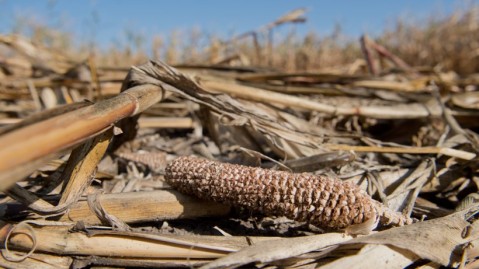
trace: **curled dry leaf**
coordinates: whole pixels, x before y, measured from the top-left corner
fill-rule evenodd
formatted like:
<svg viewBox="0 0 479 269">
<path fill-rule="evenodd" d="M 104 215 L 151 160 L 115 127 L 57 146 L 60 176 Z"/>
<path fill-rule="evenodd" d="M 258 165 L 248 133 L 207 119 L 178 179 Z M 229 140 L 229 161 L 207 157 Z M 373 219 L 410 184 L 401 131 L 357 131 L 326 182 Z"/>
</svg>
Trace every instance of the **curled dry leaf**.
<svg viewBox="0 0 479 269">
<path fill-rule="evenodd" d="M 262 134 L 270 143 L 278 148 L 277 153 L 295 158 L 301 156 L 307 156 L 325 151 L 320 146 L 328 134 L 320 131 L 316 127 L 315 132 L 305 132 L 304 130 L 311 127 L 305 127 L 304 121 L 289 114 L 287 120 L 283 119 L 284 114 L 257 104 L 241 100 L 235 99 L 228 95 L 224 94 L 213 94 L 204 89 L 200 83 L 169 66 L 159 61 L 151 61 L 147 64 L 133 68 L 129 75 L 132 84 L 140 84 L 149 83 L 160 86 L 168 90 L 176 93 L 194 102 L 209 108 L 231 122 L 238 124 L 246 124 L 252 127 L 253 130 Z M 296 126 L 287 122 L 297 122 Z"/>
<path fill-rule="evenodd" d="M 260 242 L 248 247 L 244 248 L 237 252 L 230 254 L 223 258 L 218 259 L 206 265 L 201 267 L 201 269 L 226 268 L 234 268 L 254 262 L 258 262 L 265 263 L 297 256 L 306 253 L 317 250 L 327 253 L 334 249 L 339 243 L 349 241 L 352 237 L 343 235 L 338 233 L 330 233 L 326 234 L 316 235 L 304 237 L 279 239 L 275 240 Z"/>
<path fill-rule="evenodd" d="M 378 248 L 385 255 L 380 258 L 385 261 L 389 259 L 398 260 L 405 266 L 420 258 L 429 260 L 445 266 L 457 266 L 461 259 L 462 248 L 479 237 L 479 231 L 477 221 L 471 225 L 465 219 L 467 214 L 474 210 L 466 210 L 445 217 L 395 228 L 355 238 L 344 235 L 331 233 L 326 234 L 261 242 L 214 261 L 202 267 L 202 269 L 225 268 L 234 268 L 254 262 L 266 263 L 296 256 L 313 251 L 318 251 L 328 253 L 340 246 L 363 244 L 385 245 L 390 249 Z M 473 230 L 467 237 L 463 237 L 463 230 L 469 227 Z M 362 260 L 366 258 L 364 254 L 358 254 L 358 259 Z M 348 264 L 345 260 L 344 263 L 335 263 L 339 265 Z M 327 262 L 324 267 L 329 268 Z M 374 255 L 374 260 L 378 259 Z"/>
</svg>

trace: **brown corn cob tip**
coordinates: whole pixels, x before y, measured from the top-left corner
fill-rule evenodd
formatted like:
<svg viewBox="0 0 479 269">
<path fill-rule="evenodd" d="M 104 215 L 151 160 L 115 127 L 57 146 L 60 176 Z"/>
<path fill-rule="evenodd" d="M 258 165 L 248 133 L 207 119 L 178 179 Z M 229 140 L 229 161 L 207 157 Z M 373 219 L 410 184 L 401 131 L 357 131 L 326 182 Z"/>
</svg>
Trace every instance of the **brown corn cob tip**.
<svg viewBox="0 0 479 269">
<path fill-rule="evenodd" d="M 327 177 L 304 173 L 298 174 L 217 162 L 193 157 L 179 157 L 166 167 L 165 179 L 173 187 L 186 194 L 194 195 L 201 199 L 205 199 L 240 206 L 269 215 L 278 216 L 285 216 L 296 221 L 305 221 L 323 228 L 340 229 L 353 225 L 362 223 L 373 218 L 382 224 L 399 226 L 411 223 L 411 219 L 391 210 L 374 200 L 357 186 L 349 183 Z"/>
</svg>

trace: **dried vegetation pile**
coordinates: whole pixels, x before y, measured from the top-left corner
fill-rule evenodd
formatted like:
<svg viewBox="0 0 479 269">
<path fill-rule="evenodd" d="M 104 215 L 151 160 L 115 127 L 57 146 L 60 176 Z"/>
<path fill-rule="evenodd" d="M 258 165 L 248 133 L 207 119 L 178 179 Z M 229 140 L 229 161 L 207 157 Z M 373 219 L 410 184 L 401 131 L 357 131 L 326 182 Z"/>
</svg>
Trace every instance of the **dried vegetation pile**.
<svg viewBox="0 0 479 269">
<path fill-rule="evenodd" d="M 279 24 L 304 22 L 304 10 L 296 10 L 265 26 L 227 41 L 212 41 L 207 51 L 191 60 L 185 52 L 187 64 L 171 66 L 157 60 L 123 69 L 120 63 L 132 64 L 138 55 L 91 55 L 84 62 L 18 35 L 0 35 L 0 201 L 2 255 L 0 266 L 8 268 L 82 268 L 90 266 L 231 268 L 240 266 L 266 268 L 355 268 L 388 267 L 403 268 L 478 267 L 479 223 L 476 219 L 479 206 L 479 121 L 478 8 L 433 21 L 422 27 L 401 24 L 377 38 L 363 37 L 358 41 L 342 44 L 333 36 L 320 39 L 311 34 L 300 42 L 289 39 L 273 43 L 273 32 Z"/>
</svg>

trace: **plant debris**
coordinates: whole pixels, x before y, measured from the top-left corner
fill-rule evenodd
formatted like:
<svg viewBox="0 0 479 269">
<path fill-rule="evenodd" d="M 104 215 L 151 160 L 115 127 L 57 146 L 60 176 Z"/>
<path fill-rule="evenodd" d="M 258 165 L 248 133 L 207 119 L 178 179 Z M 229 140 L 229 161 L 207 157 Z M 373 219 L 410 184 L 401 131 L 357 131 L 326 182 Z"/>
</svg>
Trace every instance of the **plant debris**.
<svg viewBox="0 0 479 269">
<path fill-rule="evenodd" d="M 428 32 L 429 43 L 424 41 L 426 29 L 406 28 L 374 39 L 365 35 L 347 49 L 331 45 L 334 40 L 326 39 L 319 43 L 311 36 L 300 48 L 275 43 L 269 38 L 276 27 L 283 24 L 305 22 L 307 9 L 297 9 L 262 27 L 216 44 L 217 55 L 208 61 L 188 61 L 184 64 L 171 65 L 159 60 L 145 60 L 127 69 L 134 61 L 113 67 L 91 54 L 82 60 L 37 44 L 20 35 L 0 35 L 0 239 L 2 243 L 0 268 L 87 268 L 97 266 L 163 268 L 252 268 L 364 268 L 393 266 L 399 268 L 477 267 L 479 263 L 477 215 L 479 211 L 479 126 L 477 44 L 477 19 L 473 10 L 464 13 L 461 20 L 450 18 Z M 278 56 L 289 50 L 294 64 Z M 444 36 L 452 36 L 455 46 L 445 46 Z M 403 39 L 412 41 L 406 46 Z"/>
</svg>

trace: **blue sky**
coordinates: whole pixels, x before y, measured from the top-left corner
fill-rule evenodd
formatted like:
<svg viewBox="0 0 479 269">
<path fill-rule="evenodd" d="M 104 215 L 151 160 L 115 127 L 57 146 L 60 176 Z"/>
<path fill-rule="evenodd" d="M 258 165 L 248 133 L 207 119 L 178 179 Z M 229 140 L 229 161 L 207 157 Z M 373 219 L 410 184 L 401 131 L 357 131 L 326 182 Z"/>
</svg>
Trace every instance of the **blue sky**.
<svg viewBox="0 0 479 269">
<path fill-rule="evenodd" d="M 372 34 L 379 33 L 384 27 L 391 26 L 397 18 L 423 18 L 434 13 L 440 16 L 450 13 L 456 9 L 467 7 L 467 3 L 478 1 L 426 0 L 405 0 L 399 1 L 377 0 L 335 0 L 298 0 L 294 1 L 252 0 L 231 1 L 221 0 L 172 0 L 168 1 L 138 0 L 134 1 L 116 0 L 0 0 L 0 33 L 9 33 L 15 24 L 15 18 L 28 17 L 53 27 L 72 32 L 76 38 L 87 41 L 93 39 L 97 44 L 104 45 L 119 41 L 125 36 L 125 29 L 139 33 L 147 37 L 159 34 L 165 37 L 174 30 L 187 31 L 195 27 L 205 32 L 225 37 L 251 30 L 270 22 L 293 9 L 301 7 L 308 8 L 308 20 L 305 24 L 295 27 L 299 33 L 314 31 L 322 35 L 330 33 L 338 22 L 341 26 L 343 33 L 355 37 L 365 32 Z"/>
</svg>

